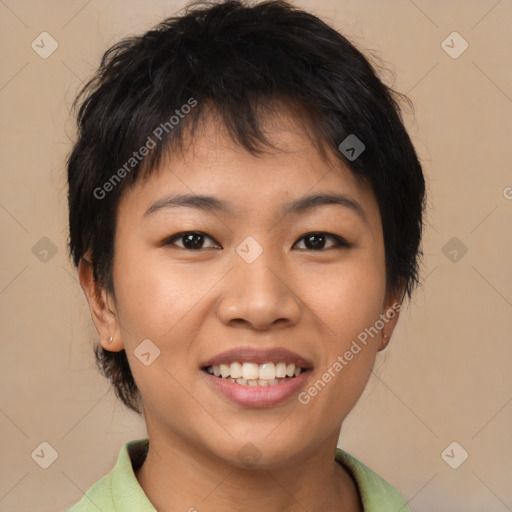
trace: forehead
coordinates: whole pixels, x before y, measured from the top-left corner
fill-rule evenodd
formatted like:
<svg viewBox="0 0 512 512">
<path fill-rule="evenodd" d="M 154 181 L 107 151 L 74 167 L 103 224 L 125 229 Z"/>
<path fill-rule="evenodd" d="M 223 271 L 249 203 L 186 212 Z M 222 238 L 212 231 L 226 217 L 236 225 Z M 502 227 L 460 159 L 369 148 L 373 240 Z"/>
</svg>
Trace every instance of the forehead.
<svg viewBox="0 0 512 512">
<path fill-rule="evenodd" d="M 182 149 L 178 152 L 169 151 L 159 166 L 143 181 L 139 181 L 122 196 L 119 209 L 138 210 L 138 216 L 144 215 L 149 207 L 167 194 L 207 195 L 217 197 L 229 203 L 232 214 L 241 214 L 247 211 L 265 211 L 312 193 L 334 193 L 343 194 L 362 204 L 370 219 L 378 209 L 374 195 L 369 185 L 358 182 L 352 172 L 339 157 L 327 151 L 326 158 L 320 151 L 302 118 L 295 117 L 284 111 L 261 117 L 261 125 L 264 136 L 274 147 L 262 147 L 262 154 L 254 155 L 234 140 L 221 120 L 213 115 L 202 119 L 193 135 L 185 136 Z"/>
</svg>

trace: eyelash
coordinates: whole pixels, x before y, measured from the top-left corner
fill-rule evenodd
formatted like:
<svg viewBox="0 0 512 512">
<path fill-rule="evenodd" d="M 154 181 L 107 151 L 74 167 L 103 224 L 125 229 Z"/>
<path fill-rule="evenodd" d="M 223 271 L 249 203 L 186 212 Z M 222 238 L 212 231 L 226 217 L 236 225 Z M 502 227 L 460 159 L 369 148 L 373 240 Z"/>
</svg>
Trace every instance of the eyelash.
<svg viewBox="0 0 512 512">
<path fill-rule="evenodd" d="M 298 241 L 302 240 L 311 235 L 322 235 L 334 241 L 335 246 L 317 250 L 311 249 L 299 249 L 302 250 L 308 250 L 314 252 L 323 252 L 329 249 L 336 248 L 351 248 L 353 244 L 336 235 L 325 232 L 314 231 L 304 234 Z M 203 235 L 207 238 L 214 240 L 210 235 L 200 231 L 187 231 L 183 232 L 177 233 L 167 238 L 163 243 L 164 246 L 173 245 L 175 241 L 182 238 L 187 235 Z M 189 249 L 185 247 L 176 246 L 182 249 L 194 252 L 204 250 L 204 248 L 198 249 Z"/>
</svg>

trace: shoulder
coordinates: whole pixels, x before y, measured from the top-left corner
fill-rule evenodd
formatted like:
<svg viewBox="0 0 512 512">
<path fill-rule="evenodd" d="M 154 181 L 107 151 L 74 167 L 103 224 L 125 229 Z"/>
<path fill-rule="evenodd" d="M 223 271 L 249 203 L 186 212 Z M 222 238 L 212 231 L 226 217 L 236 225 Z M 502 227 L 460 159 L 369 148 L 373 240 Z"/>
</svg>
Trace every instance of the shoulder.
<svg viewBox="0 0 512 512">
<path fill-rule="evenodd" d="M 399 510 L 402 512 L 411 512 L 406 501 L 403 497 L 395 488 L 376 473 L 356 458 L 343 450 L 336 448 L 336 460 L 348 470 L 356 482 L 360 492 L 365 512 L 395 512 Z"/>
</svg>

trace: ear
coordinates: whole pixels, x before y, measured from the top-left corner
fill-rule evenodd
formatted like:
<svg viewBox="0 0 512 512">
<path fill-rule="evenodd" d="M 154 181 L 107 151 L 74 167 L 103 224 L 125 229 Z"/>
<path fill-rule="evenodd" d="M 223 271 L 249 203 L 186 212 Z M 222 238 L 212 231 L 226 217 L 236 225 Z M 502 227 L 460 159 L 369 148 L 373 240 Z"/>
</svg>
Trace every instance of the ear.
<svg viewBox="0 0 512 512">
<path fill-rule="evenodd" d="M 402 286 L 395 294 L 388 294 L 383 306 L 382 316 L 381 316 L 384 326 L 381 331 L 378 351 L 384 350 L 387 346 L 398 321 L 399 315 L 402 308 L 402 303 L 406 286 Z"/>
<path fill-rule="evenodd" d="M 100 337 L 100 343 L 105 350 L 116 352 L 124 348 L 121 338 L 121 331 L 115 306 L 115 302 L 111 296 L 104 288 L 100 287 L 94 277 L 92 263 L 86 256 L 81 258 L 78 267 L 78 275 L 80 283 L 88 301 L 92 318 Z M 112 335 L 112 342 L 108 341 Z"/>
</svg>

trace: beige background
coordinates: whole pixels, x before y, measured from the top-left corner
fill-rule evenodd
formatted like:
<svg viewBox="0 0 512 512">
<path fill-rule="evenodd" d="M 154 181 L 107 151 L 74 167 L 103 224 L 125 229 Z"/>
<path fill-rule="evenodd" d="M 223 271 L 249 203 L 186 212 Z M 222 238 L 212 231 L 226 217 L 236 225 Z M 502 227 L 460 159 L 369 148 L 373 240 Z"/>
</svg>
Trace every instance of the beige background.
<svg viewBox="0 0 512 512">
<path fill-rule="evenodd" d="M 379 358 L 368 388 L 344 425 L 339 443 L 397 487 L 415 512 L 450 511 L 504 512 L 512 509 L 512 390 L 510 317 L 512 312 L 512 187 L 511 146 L 512 110 L 511 34 L 512 4 L 509 0 L 473 0 L 469 1 L 418 0 L 370 1 L 321 0 L 298 2 L 333 24 L 362 48 L 379 54 L 397 76 L 386 75 L 398 90 L 407 93 L 415 104 L 415 114 L 406 114 L 407 125 L 424 166 L 430 198 L 425 239 L 424 285 L 403 312 L 389 348 Z M 66 255 L 67 211 L 64 162 L 75 130 L 68 109 L 79 84 L 90 75 L 105 49 L 123 36 L 141 32 L 184 5 L 183 1 L 30 1 L 0 0 L 0 27 L 3 63 L 0 70 L 1 152 L 0 222 L 2 237 L 0 259 L 1 354 L 0 447 L 0 512 L 59 511 L 78 499 L 89 486 L 112 468 L 122 443 L 145 435 L 144 422 L 117 402 L 107 383 L 95 370 L 92 349 L 96 333 L 75 272 Z M 60 46 L 48 59 L 42 59 L 30 46 L 42 31 L 48 31 Z M 48 469 L 42 469 L 30 455 L 44 440 L 54 447 L 59 456 Z M 446 53 L 440 43 L 455 30 L 470 44 L 456 60 Z M 455 440 L 470 454 L 458 469 L 452 469 L 440 455 Z M 455 236 L 468 252 L 454 263 L 446 245 Z M 40 252 L 48 245 L 45 236 L 56 246 L 56 254 Z M 456 448 L 451 459 L 457 461 L 461 452 Z M 454 51 L 462 47 L 455 40 Z"/>
</svg>

